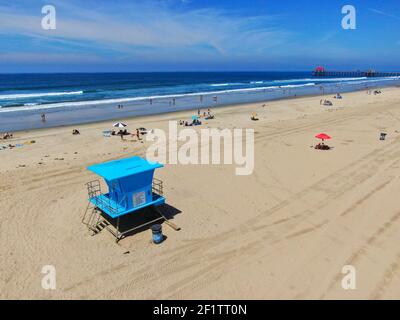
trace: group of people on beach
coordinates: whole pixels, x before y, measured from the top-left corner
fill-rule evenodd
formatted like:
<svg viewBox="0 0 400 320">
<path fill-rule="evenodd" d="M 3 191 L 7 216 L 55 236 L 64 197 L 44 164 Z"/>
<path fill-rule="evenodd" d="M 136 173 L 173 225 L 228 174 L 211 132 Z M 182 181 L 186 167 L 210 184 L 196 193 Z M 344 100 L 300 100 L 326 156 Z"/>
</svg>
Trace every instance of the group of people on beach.
<svg viewBox="0 0 400 320">
<path fill-rule="evenodd" d="M 176 105 L 176 98 L 172 98 L 169 102 L 169 106 Z M 218 96 L 213 96 L 213 100 L 216 104 L 218 101 Z M 122 109 L 125 107 L 121 104 L 119 104 L 118 106 L 117 104 L 117 109 Z M 150 105 L 153 105 L 153 98 L 149 98 L 149 100 L 148 100 Z M 200 95 L 199 97 L 201 103 L 203 100 L 203 95 Z"/>
<path fill-rule="evenodd" d="M 173 98 L 173 99 L 169 101 L 169 106 L 177 104 L 176 103 L 176 98 Z"/>
<path fill-rule="evenodd" d="M 122 130 L 122 129 L 117 132 L 113 130 L 111 133 L 112 136 L 120 136 L 121 140 L 124 140 L 124 136 L 131 135 L 132 137 L 136 137 L 135 136 L 139 139 L 137 140 L 141 140 L 140 134 L 144 134 L 145 129 L 143 128 L 137 128 L 135 133 L 132 133 L 132 134 L 126 129 Z M 144 130 L 141 130 L 142 129 Z"/>
<path fill-rule="evenodd" d="M 214 117 L 211 113 L 210 107 L 209 109 L 208 107 L 207 112 L 205 110 L 203 113 L 203 117 L 206 118 Z M 201 117 L 201 112 L 200 107 L 197 112 L 199 117 Z"/>
<path fill-rule="evenodd" d="M 367 94 L 370 95 L 373 93 L 375 95 L 381 94 L 382 93 L 381 90 L 377 90 L 371 91 L 373 90 L 369 90 L 368 89 Z"/>
<path fill-rule="evenodd" d="M 179 125 L 188 126 L 195 126 L 200 125 L 203 123 L 198 119 L 203 118 L 206 120 L 210 120 L 215 118 L 215 117 L 211 112 L 210 108 L 202 113 L 200 107 L 197 112 L 197 118 L 193 118 L 191 122 L 183 120 L 179 120 Z"/>
<path fill-rule="evenodd" d="M 6 140 L 7 139 L 11 139 L 13 138 L 13 134 L 8 132 L 7 132 L 2 135 L 2 139 Z"/>
<path fill-rule="evenodd" d="M 332 98 L 336 99 L 340 99 L 338 100 L 342 99 L 342 97 L 340 93 L 338 93 Z"/>
<path fill-rule="evenodd" d="M 334 104 L 329 100 L 325 99 L 321 99 L 320 101 L 320 105 L 328 106 L 332 106 Z"/>
<path fill-rule="evenodd" d="M 318 143 L 315 147 L 315 149 L 320 150 L 329 150 L 332 148 L 327 145 L 323 143 L 325 142 L 320 142 L 322 143 Z"/>
</svg>

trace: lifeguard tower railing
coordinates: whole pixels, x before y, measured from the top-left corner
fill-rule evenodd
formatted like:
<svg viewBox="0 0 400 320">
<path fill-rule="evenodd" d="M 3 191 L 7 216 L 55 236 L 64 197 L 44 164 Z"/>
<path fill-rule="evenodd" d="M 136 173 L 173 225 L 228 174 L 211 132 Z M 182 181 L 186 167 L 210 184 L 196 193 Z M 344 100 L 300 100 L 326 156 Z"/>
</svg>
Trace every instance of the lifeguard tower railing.
<svg viewBox="0 0 400 320">
<path fill-rule="evenodd" d="M 155 178 L 153 178 L 152 188 L 153 196 L 153 200 L 155 196 L 162 196 L 164 195 L 163 188 L 163 181 L 159 179 Z"/>
<path fill-rule="evenodd" d="M 116 202 L 102 192 L 101 187 L 100 180 L 97 179 L 86 183 L 88 195 L 89 200 L 95 207 L 104 209 L 107 212 L 114 216 L 121 214 L 127 206 L 127 198 L 125 194 L 119 202 Z M 152 187 L 152 201 L 159 199 L 164 196 L 163 185 L 163 181 L 157 178 L 153 178 Z"/>
</svg>

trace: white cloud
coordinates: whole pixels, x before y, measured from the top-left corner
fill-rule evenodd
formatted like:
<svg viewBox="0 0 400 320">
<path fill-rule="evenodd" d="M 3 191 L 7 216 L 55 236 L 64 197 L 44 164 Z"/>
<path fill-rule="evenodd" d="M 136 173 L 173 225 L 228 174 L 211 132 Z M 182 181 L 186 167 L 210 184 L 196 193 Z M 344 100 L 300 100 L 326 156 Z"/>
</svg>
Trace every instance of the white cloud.
<svg viewBox="0 0 400 320">
<path fill-rule="evenodd" d="M 113 5 L 112 10 L 108 7 L 88 9 L 84 7 L 56 1 L 55 6 L 57 10 L 57 30 L 42 30 L 40 22 L 42 17 L 39 10 L 37 14 L 27 13 L 0 7 L 0 30 L 16 35 L 23 35 L 41 40 L 62 41 L 83 45 L 88 43 L 120 52 L 131 53 L 138 53 L 138 48 L 147 53 L 150 50 L 175 51 L 184 52 L 194 48 L 197 54 L 216 53 L 220 55 L 240 56 L 249 53 L 263 54 L 273 47 L 278 46 L 288 40 L 289 33 L 285 31 L 274 27 L 274 17 L 268 16 L 232 16 L 222 11 L 214 9 L 206 9 L 186 11 L 173 10 L 167 4 L 160 2 L 136 2 Z"/>
</svg>

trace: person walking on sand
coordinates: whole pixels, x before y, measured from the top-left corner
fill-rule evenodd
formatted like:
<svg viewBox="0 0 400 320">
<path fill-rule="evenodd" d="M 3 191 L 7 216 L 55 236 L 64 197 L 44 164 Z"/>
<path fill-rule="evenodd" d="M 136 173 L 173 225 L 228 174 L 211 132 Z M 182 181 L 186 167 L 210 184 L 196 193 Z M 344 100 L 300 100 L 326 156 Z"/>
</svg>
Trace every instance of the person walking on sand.
<svg viewBox="0 0 400 320">
<path fill-rule="evenodd" d="M 138 140 L 141 140 L 140 136 L 140 132 L 138 128 L 136 129 L 136 133 Z"/>
</svg>

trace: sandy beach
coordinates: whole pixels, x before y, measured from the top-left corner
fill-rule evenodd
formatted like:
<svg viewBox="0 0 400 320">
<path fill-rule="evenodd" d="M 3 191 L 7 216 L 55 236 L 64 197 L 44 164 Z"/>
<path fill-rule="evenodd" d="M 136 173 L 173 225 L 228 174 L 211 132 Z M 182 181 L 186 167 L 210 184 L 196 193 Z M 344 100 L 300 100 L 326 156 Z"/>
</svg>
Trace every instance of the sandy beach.
<svg viewBox="0 0 400 320">
<path fill-rule="evenodd" d="M 320 106 L 321 96 L 276 101 L 235 106 L 214 109 L 215 118 L 196 128 L 255 128 L 255 169 L 251 176 L 236 176 L 234 165 L 166 165 L 155 174 L 163 181 L 167 203 L 179 211 L 172 220 L 182 228 L 177 232 L 164 225 L 163 230 L 168 239 L 158 246 L 151 243 L 151 230 L 146 230 L 117 242 L 106 230 L 93 237 L 80 221 L 88 203 L 85 183 L 97 177 L 85 168 L 92 164 L 135 155 L 144 156 L 148 142 L 122 140 L 118 137 L 103 138 L 102 131 L 110 128 L 115 121 L 20 132 L 16 132 L 13 139 L 0 142 L 0 144 L 25 144 L 19 148 L 0 150 L 0 299 L 340 299 L 395 299 L 400 297 L 400 250 L 397 245 L 400 240 L 400 210 L 396 200 L 400 184 L 400 88 L 384 88 L 381 95 L 369 95 L 364 92 L 345 93 L 342 100 L 331 99 L 335 104 L 330 107 Z M 131 129 L 139 127 L 168 129 L 168 120 L 190 119 L 196 110 L 122 120 Z M 55 265 L 57 273 L 57 290 L 44 290 L 41 285 L 43 265 Z M 357 271 L 357 290 L 344 290 L 341 285 L 344 265 L 353 265 Z M 333 149 L 329 151 L 314 150 L 319 132 L 328 133 L 333 139 L 327 142 Z M 251 112 L 257 112 L 260 121 L 250 121 Z M 386 141 L 379 141 L 380 132 L 388 133 Z M 82 134 L 75 136 L 70 133 L 76 128 Z"/>
</svg>

